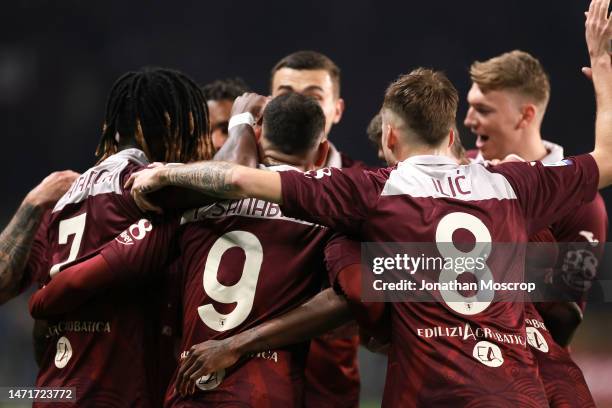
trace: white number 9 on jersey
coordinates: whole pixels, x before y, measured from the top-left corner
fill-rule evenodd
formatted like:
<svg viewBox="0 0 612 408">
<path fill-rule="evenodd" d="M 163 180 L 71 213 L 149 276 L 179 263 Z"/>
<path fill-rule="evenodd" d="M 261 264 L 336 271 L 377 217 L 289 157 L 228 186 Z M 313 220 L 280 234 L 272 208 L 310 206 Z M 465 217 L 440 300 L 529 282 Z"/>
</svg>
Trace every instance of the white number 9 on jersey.
<svg viewBox="0 0 612 408">
<path fill-rule="evenodd" d="M 250 232 L 242 231 L 232 231 L 226 233 L 217 239 L 209 251 L 203 275 L 203 284 L 205 293 L 212 299 L 221 303 L 236 303 L 234 310 L 227 314 L 218 313 L 212 304 L 208 304 L 198 307 L 198 313 L 203 322 L 212 329 L 218 331 L 224 331 L 232 329 L 244 322 L 252 310 L 258 278 L 263 258 L 263 249 L 258 238 Z M 223 285 L 218 279 L 218 272 L 221 259 L 224 253 L 234 247 L 239 247 L 245 251 L 245 261 L 241 278 L 238 282 L 230 286 Z"/>
<path fill-rule="evenodd" d="M 474 274 L 477 280 L 493 282 L 492 272 L 486 264 L 486 260 L 491 252 L 492 244 L 491 234 L 485 224 L 475 216 L 464 212 L 455 212 L 446 215 L 440 221 L 436 230 L 436 245 L 442 257 L 456 259 L 460 257 L 476 259 L 478 257 L 484 259 L 484 268 L 478 271 L 478 275 L 470 271 L 463 272 Z M 453 310 L 465 315 L 474 315 L 483 311 L 488 308 L 494 297 L 494 290 L 486 290 L 480 289 L 476 295 L 470 297 L 466 297 L 456 291 L 448 290 L 441 290 L 440 293 L 445 303 Z M 453 233 L 459 229 L 466 229 L 475 236 L 475 246 L 470 252 L 464 252 L 455 247 L 453 240 Z M 439 274 L 439 283 L 448 283 L 452 281 L 456 281 L 459 274 L 453 269 L 444 268 Z"/>
</svg>

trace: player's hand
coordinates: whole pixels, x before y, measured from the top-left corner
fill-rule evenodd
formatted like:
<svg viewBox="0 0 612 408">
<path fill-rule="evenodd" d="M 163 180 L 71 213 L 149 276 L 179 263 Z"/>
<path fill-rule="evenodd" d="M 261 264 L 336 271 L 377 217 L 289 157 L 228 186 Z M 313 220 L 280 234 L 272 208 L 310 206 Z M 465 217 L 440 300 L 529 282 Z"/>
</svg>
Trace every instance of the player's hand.
<svg viewBox="0 0 612 408">
<path fill-rule="evenodd" d="M 166 166 L 159 166 L 157 167 L 144 169 L 131 175 L 124 187 L 131 189 L 131 194 L 135 202 L 140 209 L 144 211 L 151 211 L 157 213 L 162 213 L 162 209 L 154 204 L 148 199 L 147 194 L 159 190 L 167 185 L 165 174 L 166 170 Z"/>
<path fill-rule="evenodd" d="M 55 204 L 69 189 L 73 182 L 81 175 L 71 170 L 65 170 L 52 173 L 44 179 L 43 179 L 41 183 L 28 193 L 24 201 L 32 205 L 44 208 L 49 208 Z"/>
<path fill-rule="evenodd" d="M 231 112 L 231 116 L 246 112 L 251 113 L 257 122 L 258 124 L 262 117 L 265 107 L 272 98 L 253 93 L 244 93 L 244 94 L 236 98 L 233 104 Z"/>
<path fill-rule="evenodd" d="M 517 162 L 525 162 L 525 160 L 519 156 L 515 154 L 508 154 L 503 160 L 495 159 L 488 160 L 485 162 L 485 166 L 488 167 L 493 167 L 504 163 Z"/>
<path fill-rule="evenodd" d="M 181 361 L 177 377 L 176 391 L 183 396 L 195 393 L 196 381 L 204 375 L 215 372 L 228 367 L 236 363 L 240 357 L 239 353 L 232 345 L 231 339 L 211 340 L 192 346 L 186 358 Z"/>
<path fill-rule="evenodd" d="M 610 43 L 612 39 L 612 20 L 610 17 L 608 9 L 609 9 L 610 0 L 592 0 L 589 9 L 585 14 L 586 18 L 585 25 L 585 35 L 592 67 L 596 63 L 611 64 L 611 56 Z M 586 76 L 589 77 L 590 71 L 582 69 Z"/>
</svg>

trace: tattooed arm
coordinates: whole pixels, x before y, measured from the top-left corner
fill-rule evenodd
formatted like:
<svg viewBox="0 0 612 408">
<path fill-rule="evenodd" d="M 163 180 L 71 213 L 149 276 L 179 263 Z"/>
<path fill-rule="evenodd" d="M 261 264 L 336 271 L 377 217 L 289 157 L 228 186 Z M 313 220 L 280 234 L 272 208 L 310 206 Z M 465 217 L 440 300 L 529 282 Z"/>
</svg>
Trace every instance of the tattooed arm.
<svg viewBox="0 0 612 408">
<path fill-rule="evenodd" d="M 0 305 L 18 295 L 19 288 L 28 259 L 33 241 L 42 220 L 45 210 L 55 203 L 68 189 L 72 183 L 79 175 L 71 171 L 54 172 L 46 178 L 27 195 L 8 225 L 0 235 Z"/>
<path fill-rule="evenodd" d="M 0 305 L 17 296 L 22 273 L 25 268 L 32 243 L 37 230 L 41 222 L 44 211 L 42 207 L 34 205 L 24 201 L 17 211 L 9 224 L 5 229 L 0 236 Z"/>
<path fill-rule="evenodd" d="M 143 170 L 131 176 L 125 187 L 132 187 L 132 194 L 139 207 L 146 211 L 161 212 L 161 209 L 153 204 L 147 199 L 146 195 L 167 186 L 175 186 L 199 191 L 211 197 L 225 199 L 236 199 L 246 197 L 255 197 L 260 199 L 277 203 L 281 203 L 281 183 L 279 174 L 274 171 L 259 170 L 225 162 L 207 161 L 172 167 L 162 167 Z"/>
</svg>

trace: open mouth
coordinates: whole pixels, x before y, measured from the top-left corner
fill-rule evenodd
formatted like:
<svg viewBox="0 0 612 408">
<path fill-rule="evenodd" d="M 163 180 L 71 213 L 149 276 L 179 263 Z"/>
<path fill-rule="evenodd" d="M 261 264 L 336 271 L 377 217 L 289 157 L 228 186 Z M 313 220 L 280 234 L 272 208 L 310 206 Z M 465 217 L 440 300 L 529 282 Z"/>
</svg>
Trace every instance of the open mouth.
<svg viewBox="0 0 612 408">
<path fill-rule="evenodd" d="M 481 149 L 489 139 L 489 136 L 485 135 L 479 135 L 481 134 L 477 135 L 476 143 L 476 147 L 479 149 Z"/>
</svg>

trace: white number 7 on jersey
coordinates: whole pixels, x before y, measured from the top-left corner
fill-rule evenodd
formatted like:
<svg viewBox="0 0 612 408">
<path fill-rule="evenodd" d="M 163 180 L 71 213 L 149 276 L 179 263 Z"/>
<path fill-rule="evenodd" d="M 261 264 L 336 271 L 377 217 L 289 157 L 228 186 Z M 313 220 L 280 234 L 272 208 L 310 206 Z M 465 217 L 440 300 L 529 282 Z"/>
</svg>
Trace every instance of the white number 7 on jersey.
<svg viewBox="0 0 612 408">
<path fill-rule="evenodd" d="M 50 271 L 50 276 L 52 277 L 59 272 L 60 268 L 64 265 L 75 260 L 78 254 L 85 227 L 86 217 L 86 212 L 70 219 L 62 220 L 59 224 L 59 244 L 64 245 L 66 244 L 70 235 L 74 235 L 71 246 L 68 258 L 64 261 L 53 265 Z"/>
</svg>

